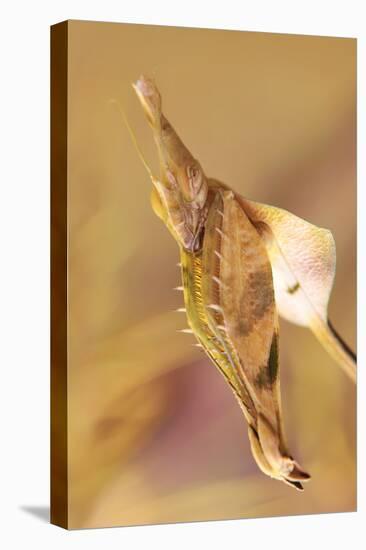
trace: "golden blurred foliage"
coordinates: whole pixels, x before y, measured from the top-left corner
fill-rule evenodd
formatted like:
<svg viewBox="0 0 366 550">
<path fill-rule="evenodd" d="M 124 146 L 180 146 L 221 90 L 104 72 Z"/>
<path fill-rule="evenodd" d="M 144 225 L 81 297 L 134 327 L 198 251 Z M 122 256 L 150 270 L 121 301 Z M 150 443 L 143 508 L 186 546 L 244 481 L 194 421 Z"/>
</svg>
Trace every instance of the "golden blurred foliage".
<svg viewBox="0 0 366 550">
<path fill-rule="evenodd" d="M 193 344 L 192 337 L 176 332 L 185 325 L 184 316 L 173 311 L 182 305 L 182 296 L 172 288 L 180 284 L 176 244 L 150 208 L 150 182 L 135 153 L 126 130 L 111 99 L 120 101 L 154 171 L 158 166 L 153 140 L 130 85 L 143 73 L 154 77 L 162 93 L 165 113 L 210 177 L 218 178 L 248 198 L 287 209 L 310 222 L 332 230 L 337 246 L 337 275 L 330 305 L 330 319 L 347 342 L 355 347 L 356 274 L 356 191 L 355 138 L 356 40 L 349 39 L 73 21 L 69 23 L 69 190 L 69 333 L 68 400 L 69 518 L 71 528 L 313 513 L 355 510 L 356 480 L 355 388 L 308 331 L 281 322 L 281 382 L 285 424 L 291 448 L 313 478 L 301 494 L 259 473 L 250 452 L 244 418 L 220 374 Z"/>
</svg>

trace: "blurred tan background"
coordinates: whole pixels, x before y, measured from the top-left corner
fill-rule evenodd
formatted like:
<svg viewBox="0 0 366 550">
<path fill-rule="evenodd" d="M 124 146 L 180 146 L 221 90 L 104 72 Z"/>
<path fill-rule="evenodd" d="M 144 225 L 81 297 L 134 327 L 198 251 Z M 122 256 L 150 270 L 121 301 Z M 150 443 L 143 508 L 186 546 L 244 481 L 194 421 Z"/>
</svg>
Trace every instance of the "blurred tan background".
<svg viewBox="0 0 366 550">
<path fill-rule="evenodd" d="M 285 426 L 291 450 L 313 477 L 302 494 L 259 473 L 250 452 L 245 420 L 229 388 L 211 363 L 193 344 L 194 338 L 175 331 L 187 325 L 183 315 L 173 311 L 182 305 L 182 296 L 172 288 L 180 284 L 177 245 L 150 207 L 150 183 L 116 109 L 108 100 L 120 100 L 150 164 L 157 173 L 157 158 L 152 136 L 130 84 L 143 73 L 154 77 L 163 95 L 164 112 L 192 153 L 199 159 L 207 175 L 223 181 L 250 199 L 279 206 L 333 232 L 337 247 L 337 275 L 330 303 L 330 319 L 347 342 L 355 348 L 356 177 L 355 154 L 356 112 L 356 40 L 347 39 L 71 21 L 69 25 L 69 526 L 89 527 L 330 512 L 356 509 L 355 420 L 355 388 L 307 330 L 281 322 L 281 381 Z"/>
</svg>

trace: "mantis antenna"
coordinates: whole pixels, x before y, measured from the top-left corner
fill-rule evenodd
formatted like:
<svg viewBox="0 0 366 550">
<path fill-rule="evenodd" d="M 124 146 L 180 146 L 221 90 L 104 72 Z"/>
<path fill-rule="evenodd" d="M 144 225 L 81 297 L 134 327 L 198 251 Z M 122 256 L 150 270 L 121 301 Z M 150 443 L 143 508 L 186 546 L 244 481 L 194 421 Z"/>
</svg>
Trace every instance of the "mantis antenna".
<svg viewBox="0 0 366 550">
<path fill-rule="evenodd" d="M 121 104 L 115 99 L 110 99 L 110 103 L 115 105 L 120 114 L 125 125 L 128 131 L 134 147 L 139 157 L 149 176 L 153 183 L 157 180 L 153 175 L 151 170 L 138 144 L 136 136 L 132 128 L 129 123 L 126 115 L 122 108 Z"/>
</svg>

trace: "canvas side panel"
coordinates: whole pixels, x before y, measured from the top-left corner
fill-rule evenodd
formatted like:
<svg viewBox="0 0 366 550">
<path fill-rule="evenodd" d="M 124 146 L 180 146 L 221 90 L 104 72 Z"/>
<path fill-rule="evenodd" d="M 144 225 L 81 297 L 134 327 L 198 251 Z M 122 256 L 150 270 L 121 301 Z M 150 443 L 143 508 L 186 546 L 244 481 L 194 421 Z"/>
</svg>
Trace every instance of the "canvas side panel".
<svg viewBox="0 0 366 550">
<path fill-rule="evenodd" d="M 68 47 L 68 22 L 63 22 L 51 27 L 51 511 L 51 523 L 67 528 L 68 518 L 67 448 L 67 128 L 67 93 Z"/>
</svg>

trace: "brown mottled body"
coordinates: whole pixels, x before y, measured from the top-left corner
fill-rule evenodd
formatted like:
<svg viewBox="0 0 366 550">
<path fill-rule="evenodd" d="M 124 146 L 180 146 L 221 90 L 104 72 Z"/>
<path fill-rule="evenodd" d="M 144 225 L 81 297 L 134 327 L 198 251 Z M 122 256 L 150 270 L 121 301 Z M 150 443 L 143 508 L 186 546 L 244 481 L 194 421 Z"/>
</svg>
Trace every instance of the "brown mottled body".
<svg viewBox="0 0 366 550">
<path fill-rule="evenodd" d="M 185 308 L 190 329 L 213 362 L 224 376 L 239 403 L 249 425 L 249 437 L 253 454 L 261 470 L 270 476 L 302 490 L 301 482 L 311 477 L 301 469 L 288 453 L 284 439 L 280 403 L 278 360 L 278 325 L 271 266 L 264 242 L 233 191 L 217 181 L 207 179 L 200 165 L 184 145 L 162 113 L 160 94 L 152 81 L 141 77 L 134 87 L 153 130 L 159 154 L 161 173 L 159 180 L 150 174 L 153 183 L 152 204 L 155 212 L 164 222 L 180 247 Z"/>
<path fill-rule="evenodd" d="M 183 281 L 188 322 L 203 347 L 230 384 L 249 424 L 249 436 L 253 453 L 259 466 L 267 475 L 284 481 L 301 490 L 299 481 L 310 478 L 289 456 L 284 439 L 280 407 L 278 360 L 278 329 L 271 268 L 264 244 L 256 230 L 237 201 L 233 192 L 216 186 L 208 192 L 213 198 L 208 214 L 201 253 L 193 259 L 182 249 Z"/>
</svg>

